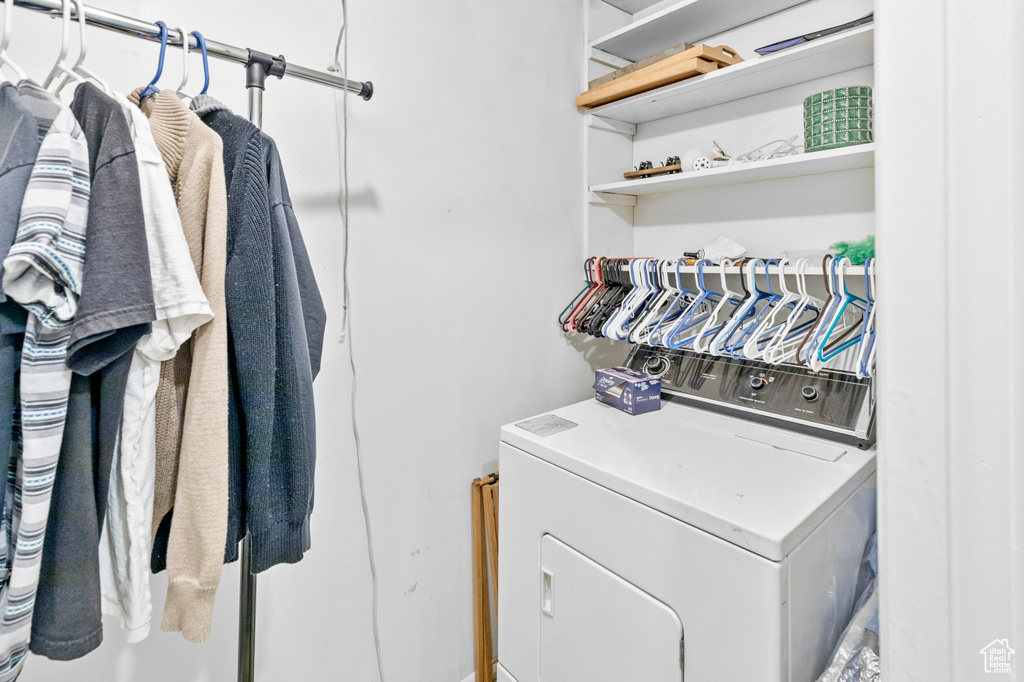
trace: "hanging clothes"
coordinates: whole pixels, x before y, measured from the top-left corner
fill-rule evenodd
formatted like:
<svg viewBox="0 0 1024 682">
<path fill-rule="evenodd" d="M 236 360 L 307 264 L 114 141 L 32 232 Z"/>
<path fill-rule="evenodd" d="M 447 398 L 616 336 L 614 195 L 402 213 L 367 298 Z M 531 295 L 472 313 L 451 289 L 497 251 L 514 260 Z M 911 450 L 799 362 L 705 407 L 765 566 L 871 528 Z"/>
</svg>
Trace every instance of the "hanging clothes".
<svg viewBox="0 0 1024 682">
<path fill-rule="evenodd" d="M 259 500 L 267 506 L 254 525 L 255 535 L 266 535 L 270 549 L 280 536 L 278 529 L 264 524 L 275 518 L 284 519 L 290 531 L 301 533 L 303 551 L 310 548 L 309 522 L 313 507 L 316 452 L 315 409 L 312 383 L 320 368 L 326 320 L 326 313 L 293 209 L 277 147 L 269 136 L 263 135 L 274 230 L 274 264 L 277 294 L 275 298 L 277 335 L 275 379 L 275 425 L 273 451 L 276 459 L 263 470 L 272 492 Z M 253 571 L 258 572 L 270 567 L 274 554 L 273 550 L 267 557 L 253 553 Z M 283 546 L 276 549 L 293 551 L 294 562 L 302 558 L 296 547 Z"/>
<path fill-rule="evenodd" d="M 310 545 L 309 525 L 316 451 L 312 381 L 319 370 L 326 314 L 291 205 L 278 152 L 273 140 L 210 96 L 198 95 L 190 106 L 223 140 L 226 172 L 229 182 L 229 241 L 227 275 L 227 308 L 231 354 L 230 373 L 229 432 L 232 463 L 227 561 L 237 559 L 240 539 L 250 533 L 252 572 L 260 572 L 278 564 L 298 562 Z"/>
<path fill-rule="evenodd" d="M 106 520 L 100 543 L 100 570 L 103 613 L 116 617 L 129 644 L 140 641 L 149 635 L 152 612 L 150 574 L 156 447 L 155 402 L 161 363 L 172 359 L 194 330 L 214 318 L 194 268 L 165 164 L 153 137 L 147 117 L 124 97 L 116 97 L 131 131 L 138 166 L 156 312 L 152 332 L 138 341 L 128 376 L 120 436 L 112 464 Z"/>
<path fill-rule="evenodd" d="M 272 434 L 274 419 L 274 359 L 275 340 L 274 271 L 271 253 L 272 235 L 267 176 L 263 163 L 263 150 L 259 129 L 247 120 L 233 114 L 209 95 L 198 95 L 189 106 L 223 141 L 225 177 L 228 190 L 228 218 L 226 284 L 225 291 L 229 349 L 229 484 L 228 527 L 225 562 L 238 559 L 239 544 L 245 534 L 244 504 L 246 471 L 263 462 L 272 461 Z M 160 553 L 154 553 L 154 568 L 159 570 Z M 158 536 L 157 545 L 165 544 L 166 539 Z"/>
<path fill-rule="evenodd" d="M 163 363 L 156 401 L 156 480 L 154 496 L 154 527 L 169 524 L 166 560 L 169 584 L 161 630 L 180 631 L 188 641 L 199 642 L 209 637 L 216 592 L 220 579 L 227 533 L 228 465 L 228 396 L 227 323 L 225 311 L 225 285 L 227 210 L 222 140 L 181 103 L 173 92 L 163 91 L 141 101 L 141 109 L 149 119 L 151 130 L 166 165 L 193 263 L 215 318 L 198 329 L 191 340 L 183 344 L 174 359 Z M 133 104 L 140 105 L 138 89 L 129 97 Z"/>
<path fill-rule="evenodd" d="M 0 85 L 0 191 L 0 281 L 2 281 L 2 261 L 15 241 L 23 198 L 37 157 L 40 141 L 35 117 L 23 101 L 15 86 L 7 83 Z M 6 580 L 10 565 L 10 550 L 8 542 L 14 503 L 13 480 L 16 476 L 17 452 L 18 443 L 12 436 L 15 429 L 15 417 L 18 399 L 16 393 L 16 380 L 21 360 L 20 355 L 25 330 L 27 311 L 15 301 L 7 298 L 0 287 L 0 416 L 0 481 L 7 483 L 9 472 L 11 485 L 5 486 L 10 494 L 0 495 L 3 511 L 0 515 L 0 585 Z"/>
<path fill-rule="evenodd" d="M 54 491 L 42 554 L 39 590 L 32 624 L 31 651 L 56 660 L 70 660 L 84 656 L 102 643 L 102 629 L 98 545 L 107 502 L 111 465 L 121 421 L 127 379 L 137 341 L 150 332 L 155 311 L 137 161 L 131 135 L 120 106 L 92 83 L 79 84 L 71 107 L 88 143 L 91 184 L 86 251 L 79 304 L 71 329 L 66 364 L 74 372 Z"/>
<path fill-rule="evenodd" d="M 17 679 L 27 650 L 40 571 L 40 559 L 64 425 L 71 374 L 65 363 L 72 323 L 78 307 L 86 250 L 86 229 L 90 198 L 89 152 L 83 132 L 71 110 L 33 82 L 24 80 L 18 89 L 25 104 L 35 117 L 41 142 L 21 206 L 17 238 L 4 260 L 3 287 L 6 296 L 19 302 L 29 311 L 20 368 L 21 448 L 15 480 L 13 512 L 10 527 L 13 548 L 10 569 L 0 597 L 0 682 Z"/>
</svg>

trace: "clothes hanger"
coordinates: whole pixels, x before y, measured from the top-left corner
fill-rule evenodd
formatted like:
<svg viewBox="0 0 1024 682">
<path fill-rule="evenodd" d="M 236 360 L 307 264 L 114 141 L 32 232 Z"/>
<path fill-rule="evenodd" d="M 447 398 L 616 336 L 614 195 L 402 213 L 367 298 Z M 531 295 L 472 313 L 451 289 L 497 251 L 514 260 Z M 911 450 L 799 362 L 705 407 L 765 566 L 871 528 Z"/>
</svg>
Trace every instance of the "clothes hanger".
<svg viewBox="0 0 1024 682">
<path fill-rule="evenodd" d="M 614 264 L 609 264 L 607 276 L 611 283 L 605 297 L 584 323 L 584 330 L 589 334 L 598 338 L 603 338 L 602 328 L 609 315 L 613 314 L 619 307 L 629 291 L 632 283 L 628 276 L 624 273 L 632 259 L 615 259 Z"/>
<path fill-rule="evenodd" d="M 578 326 L 579 331 L 599 337 L 601 324 L 610 310 L 620 302 L 624 291 L 621 271 L 623 264 L 628 263 L 627 259 L 614 258 L 616 259 L 606 259 L 602 265 L 602 278 L 605 285 L 599 297 L 587 311 Z"/>
<path fill-rule="evenodd" d="M 578 305 L 576 309 L 569 319 L 568 325 L 571 332 L 581 332 L 580 326 L 588 313 L 603 294 L 606 289 L 606 282 L 604 276 L 604 264 L 607 259 L 604 257 L 599 257 L 594 266 L 594 276 L 597 282 L 597 286 L 593 291 L 589 292 L 582 302 Z"/>
<path fill-rule="evenodd" d="M 626 296 L 601 324 L 601 333 L 603 337 L 619 340 L 617 334 L 620 330 L 616 329 L 619 320 L 628 315 L 629 310 L 640 295 L 644 288 L 642 271 L 644 259 L 632 259 L 629 264 L 628 268 L 630 288 Z"/>
<path fill-rule="evenodd" d="M 753 320 L 743 326 L 740 338 L 735 341 L 730 351 L 733 358 L 739 359 L 744 357 L 744 349 L 746 345 L 746 340 L 758 338 L 758 334 L 763 328 L 764 321 L 776 308 L 782 299 L 784 294 L 776 292 L 771 285 L 770 266 L 774 265 L 778 267 L 779 263 L 778 259 L 768 259 L 764 265 L 765 290 L 757 289 L 763 300 L 757 304 L 757 312 Z M 756 268 L 754 281 L 756 286 Z"/>
<path fill-rule="evenodd" d="M 667 334 L 674 326 L 679 317 L 685 312 L 694 298 L 698 296 L 698 292 L 690 290 L 683 286 L 680 266 L 688 263 L 684 257 L 675 260 L 673 265 L 674 269 L 676 285 L 674 289 L 677 293 L 673 300 L 649 335 L 649 341 L 651 345 L 664 346 Z"/>
<path fill-rule="evenodd" d="M 826 363 L 859 342 L 860 336 L 856 335 L 863 320 L 863 311 L 862 317 L 854 320 L 853 315 L 859 308 L 862 312 L 864 300 L 850 292 L 845 283 L 845 264 L 850 263 L 849 258 L 845 257 L 833 258 L 829 265 L 829 276 L 832 301 L 828 316 L 821 324 L 817 325 L 807 351 L 807 363 L 813 371 L 821 371 Z M 831 337 L 839 331 L 835 339 Z M 848 308 L 852 303 L 853 309 Z"/>
<path fill-rule="evenodd" d="M 619 316 L 620 327 L 616 330 L 616 340 L 628 340 L 630 331 L 644 315 L 648 308 L 661 292 L 657 275 L 657 259 L 642 259 L 640 274 L 643 288 L 638 294 L 627 311 Z"/>
<path fill-rule="evenodd" d="M 796 361 L 798 366 L 805 366 L 809 364 L 813 344 L 816 337 L 828 322 L 834 313 L 836 305 L 838 299 L 832 286 L 830 272 L 830 266 L 835 257 L 828 253 L 822 260 L 822 281 L 826 291 L 826 297 L 822 309 L 814 326 L 809 330 L 798 348 L 796 355 Z"/>
<path fill-rule="evenodd" d="M 722 347 L 735 359 L 743 358 L 743 347 L 746 341 L 760 325 L 769 309 L 781 299 L 781 294 L 776 293 L 772 288 L 768 271 L 768 265 L 778 265 L 778 261 L 773 258 L 766 262 L 758 260 L 751 263 L 749 268 L 752 293 L 747 314 L 726 338 Z M 757 267 L 754 263 L 759 263 L 764 269 L 765 281 L 767 292 L 757 287 Z M 737 339 L 732 338 L 736 331 L 741 332 Z"/>
<path fill-rule="evenodd" d="M 629 339 L 632 343 L 646 345 L 650 344 L 651 335 L 657 328 L 660 321 L 665 315 L 667 308 L 676 298 L 680 292 L 671 282 L 670 269 L 673 265 L 673 261 L 669 259 L 661 259 L 657 265 L 658 284 L 661 292 L 646 310 L 642 318 L 632 328 Z"/>
<path fill-rule="evenodd" d="M 168 26 L 162 21 L 155 22 L 160 28 L 160 34 L 161 44 L 157 69 L 156 74 L 150 83 L 141 91 L 139 96 L 140 102 L 144 99 L 160 92 L 160 90 L 156 85 L 162 74 L 168 39 Z"/>
<path fill-rule="evenodd" d="M 577 330 L 574 321 L 577 315 L 586 305 L 596 292 L 602 285 L 598 265 L 603 259 L 592 257 L 585 266 L 585 277 L 590 284 L 589 288 L 585 291 L 583 296 L 577 301 L 568 315 L 564 317 L 562 324 L 563 331 L 574 334 Z"/>
<path fill-rule="evenodd" d="M 853 265 L 848 257 L 841 257 L 834 266 L 837 280 L 836 290 L 841 292 L 840 302 L 837 312 L 824 336 L 817 345 L 816 359 L 821 366 L 845 351 L 862 342 L 863 324 L 867 315 L 867 300 L 850 292 L 846 282 L 846 265 Z M 833 340 L 832 336 L 840 322 L 844 322 L 849 332 Z M 850 313 L 855 314 L 860 310 L 860 317 L 855 321 L 849 321 Z"/>
<path fill-rule="evenodd" d="M 70 42 L 71 0 L 62 0 L 62 39 L 60 52 L 57 61 L 43 82 L 43 87 L 56 96 L 67 83 L 73 81 L 79 84 L 85 82 L 83 77 L 76 73 L 67 65 L 66 60 Z M 57 79 L 63 75 L 67 76 L 69 80 Z"/>
<path fill-rule="evenodd" d="M 743 301 L 743 295 L 728 288 L 726 275 L 727 269 L 733 265 L 733 259 L 723 258 L 720 265 L 720 277 L 722 293 L 722 297 L 699 331 L 693 343 L 693 350 L 700 353 L 708 353 L 712 342 L 717 334 Z M 733 305 L 732 310 L 725 312 L 728 305 Z"/>
<path fill-rule="evenodd" d="M 765 308 L 767 314 L 756 327 L 743 346 L 742 355 L 749 359 L 760 359 L 767 344 L 774 336 L 775 332 L 784 325 L 776 322 L 780 313 L 787 311 L 791 312 L 798 296 L 787 288 L 785 277 L 785 268 L 790 261 L 785 257 L 778 261 L 767 261 L 765 267 L 765 277 L 770 286 L 770 265 L 774 264 L 777 269 L 777 276 L 781 293 L 776 295 L 780 297 L 772 304 Z"/>
<path fill-rule="evenodd" d="M 177 31 L 180 37 L 182 45 L 182 80 L 175 92 L 179 99 L 186 103 L 191 100 L 192 96 L 186 93 L 184 89 L 189 79 L 189 64 L 190 44 L 189 35 L 182 28 L 178 26 Z"/>
<path fill-rule="evenodd" d="M 720 295 L 706 286 L 704 278 L 704 267 L 713 263 L 708 259 L 700 259 L 694 269 L 695 282 L 698 290 L 697 294 L 669 332 L 665 336 L 664 345 L 672 349 L 683 348 L 693 343 L 697 336 L 679 338 L 683 333 L 704 322 L 713 310 L 712 304 L 717 302 L 716 297 Z"/>
<path fill-rule="evenodd" d="M 19 81 L 28 79 L 27 73 L 12 60 L 8 53 L 8 49 L 12 35 L 11 24 L 14 1 L 4 1 L 4 22 L 2 34 L 0 34 L 0 67 L 6 66 L 16 75 Z M 3 74 L 2 68 L 0 68 L 0 78 L 6 78 Z"/>
<path fill-rule="evenodd" d="M 723 323 L 708 347 L 708 352 L 715 356 L 719 356 L 727 352 L 725 345 L 736 331 L 748 318 L 754 314 L 754 306 L 757 300 L 756 287 L 753 278 L 755 264 L 764 264 L 760 259 L 750 259 L 739 263 L 740 273 L 740 283 L 743 290 L 741 299 L 730 315 Z"/>
<path fill-rule="evenodd" d="M 810 294 L 806 281 L 806 270 L 810 262 L 807 258 L 800 258 L 796 263 L 796 280 L 799 299 L 783 325 L 769 342 L 762 354 L 762 358 L 770 364 L 777 365 L 793 358 L 807 330 L 813 327 L 822 308 L 824 302 Z M 804 319 L 805 313 L 811 313 L 811 318 Z"/>
<path fill-rule="evenodd" d="M 876 335 L 875 328 L 875 317 L 877 308 L 872 293 L 872 279 L 871 265 L 874 259 L 867 258 L 864 265 L 864 277 L 867 306 L 867 310 L 864 320 L 855 366 L 856 375 L 860 378 L 866 378 L 873 375 L 873 368 L 870 363 L 873 356 Z"/>
<path fill-rule="evenodd" d="M 201 33 L 197 31 L 193 31 L 189 34 L 195 37 L 202 54 L 204 73 L 204 85 L 200 93 L 201 94 L 207 94 L 210 82 L 210 76 L 207 47 L 205 39 Z"/>
<path fill-rule="evenodd" d="M 629 297 L 623 302 L 619 309 L 606 323 L 602 331 L 606 337 L 618 340 L 627 340 L 631 326 L 642 317 L 647 307 L 660 292 L 655 271 L 657 262 L 655 259 L 636 259 L 635 264 L 631 263 L 631 276 L 634 280 L 636 287 Z"/>
<path fill-rule="evenodd" d="M 596 258 L 592 257 L 587 259 L 584 265 L 584 269 L 586 285 L 583 288 L 569 303 L 558 316 L 558 322 L 564 331 L 569 332 L 566 326 L 571 315 L 570 310 L 574 312 L 586 293 L 596 286 L 596 282 L 591 277 L 591 266 Z M 567 317 L 566 313 L 570 313 Z"/>
<path fill-rule="evenodd" d="M 108 84 L 97 75 L 83 65 L 87 52 L 86 29 L 87 21 L 85 12 L 86 8 L 81 0 L 73 0 L 77 19 L 79 24 L 80 51 L 77 59 L 71 70 L 97 86 L 107 95 L 113 97 L 114 95 Z M 67 74 L 62 74 L 60 82 L 55 91 L 59 92 L 69 81 Z"/>
</svg>

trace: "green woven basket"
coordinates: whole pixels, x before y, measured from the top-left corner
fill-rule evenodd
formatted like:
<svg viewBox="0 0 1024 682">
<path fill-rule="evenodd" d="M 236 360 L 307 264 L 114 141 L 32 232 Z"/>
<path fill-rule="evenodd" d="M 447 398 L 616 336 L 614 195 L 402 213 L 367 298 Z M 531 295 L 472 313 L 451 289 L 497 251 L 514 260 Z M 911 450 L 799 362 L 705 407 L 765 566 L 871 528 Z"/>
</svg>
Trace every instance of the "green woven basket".
<svg viewBox="0 0 1024 682">
<path fill-rule="evenodd" d="M 807 97 L 804 101 L 804 120 L 805 152 L 811 152 L 873 142 L 873 115 L 872 88 L 865 86 L 851 86 L 827 91 Z"/>
</svg>

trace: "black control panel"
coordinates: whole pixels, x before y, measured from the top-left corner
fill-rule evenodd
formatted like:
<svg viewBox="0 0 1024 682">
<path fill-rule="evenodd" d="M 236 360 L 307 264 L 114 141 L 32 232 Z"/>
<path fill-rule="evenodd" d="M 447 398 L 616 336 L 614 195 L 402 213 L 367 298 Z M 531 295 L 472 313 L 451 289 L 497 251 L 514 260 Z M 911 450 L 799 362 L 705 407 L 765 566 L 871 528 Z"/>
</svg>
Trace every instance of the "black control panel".
<svg viewBox="0 0 1024 682">
<path fill-rule="evenodd" d="M 815 373 L 809 369 L 784 365 L 774 366 L 757 361 L 636 345 L 625 364 L 629 368 L 661 377 L 663 397 L 759 422 L 866 448 L 874 443 L 873 418 L 870 401 L 870 381 L 848 373 L 830 370 Z"/>
</svg>

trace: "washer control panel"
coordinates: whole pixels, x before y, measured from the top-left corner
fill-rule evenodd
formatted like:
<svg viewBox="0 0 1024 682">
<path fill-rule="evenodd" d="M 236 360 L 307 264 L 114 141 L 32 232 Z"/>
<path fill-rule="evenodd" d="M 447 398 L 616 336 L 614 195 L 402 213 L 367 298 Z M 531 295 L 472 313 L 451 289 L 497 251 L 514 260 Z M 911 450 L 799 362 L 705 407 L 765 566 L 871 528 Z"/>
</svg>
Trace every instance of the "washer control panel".
<svg viewBox="0 0 1024 682">
<path fill-rule="evenodd" d="M 870 380 L 858 378 L 852 374 L 830 370 L 814 372 L 807 368 L 788 366 L 775 366 L 756 361 L 644 346 L 635 346 L 624 366 L 661 377 L 663 393 L 691 404 L 806 433 L 867 447 L 873 440 Z"/>
</svg>

